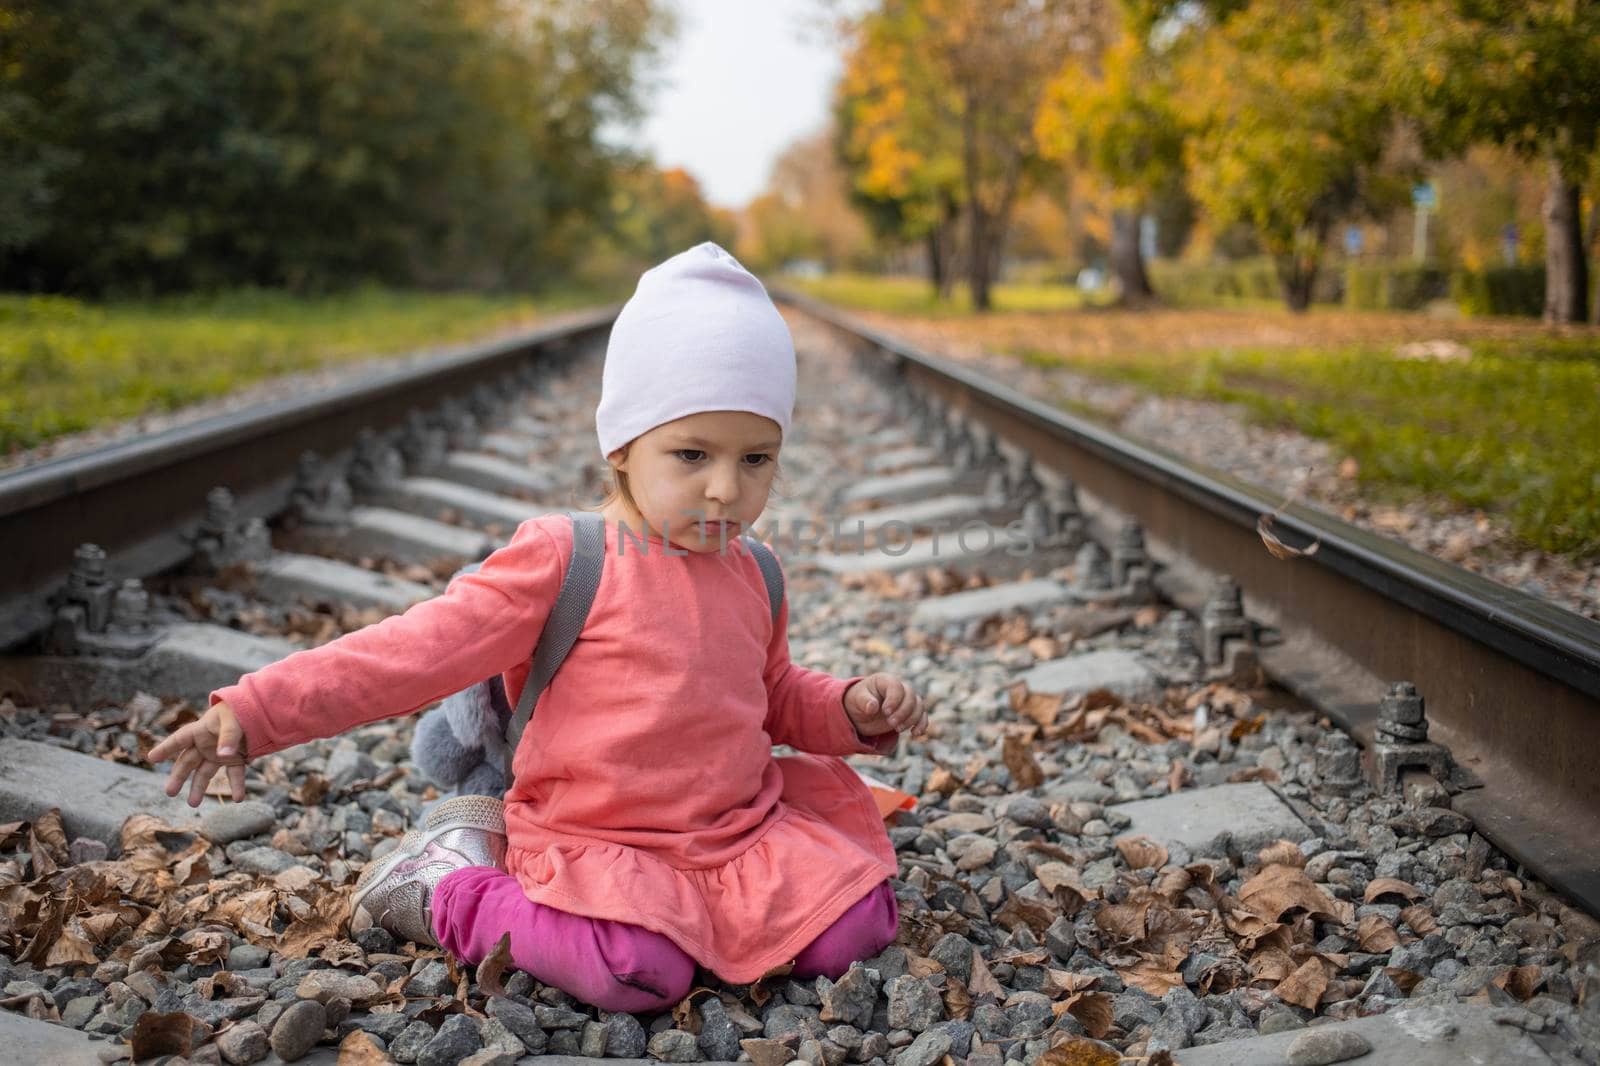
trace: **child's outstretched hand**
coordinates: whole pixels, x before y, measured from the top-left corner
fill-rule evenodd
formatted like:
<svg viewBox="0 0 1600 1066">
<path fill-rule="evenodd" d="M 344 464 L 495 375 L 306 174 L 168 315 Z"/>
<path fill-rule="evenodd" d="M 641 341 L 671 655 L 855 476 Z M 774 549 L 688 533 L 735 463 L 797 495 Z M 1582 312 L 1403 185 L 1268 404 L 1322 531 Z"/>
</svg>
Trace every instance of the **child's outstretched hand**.
<svg viewBox="0 0 1600 1066">
<path fill-rule="evenodd" d="M 844 702 L 848 716 L 862 736 L 876 736 L 893 731 L 902 732 L 910 731 L 917 736 L 926 735 L 927 717 L 921 696 L 902 680 L 889 674 L 875 673 L 858 680 L 845 691 Z"/>
<path fill-rule="evenodd" d="M 219 768 L 225 767 L 234 801 L 243 801 L 245 797 L 245 771 L 244 736 L 235 716 L 226 702 L 219 702 L 210 707 L 199 720 L 184 726 L 150 749 L 147 757 L 152 764 L 175 759 L 164 789 L 168 796 L 176 796 L 182 790 L 185 779 L 192 777 L 187 802 L 192 807 L 198 807 L 204 798 L 205 790 Z"/>
</svg>

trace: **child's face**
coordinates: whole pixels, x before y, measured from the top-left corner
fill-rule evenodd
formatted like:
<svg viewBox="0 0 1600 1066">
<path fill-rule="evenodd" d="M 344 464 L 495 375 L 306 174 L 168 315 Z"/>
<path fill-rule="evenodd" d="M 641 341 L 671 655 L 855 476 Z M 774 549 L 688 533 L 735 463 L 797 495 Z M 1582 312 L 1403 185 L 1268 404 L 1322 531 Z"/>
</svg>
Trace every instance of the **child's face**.
<svg viewBox="0 0 1600 1066">
<path fill-rule="evenodd" d="M 641 513 L 632 513 L 626 502 L 619 499 L 606 517 L 627 522 L 634 530 L 665 534 L 676 547 L 697 552 L 716 552 L 753 527 L 766 505 L 776 470 L 781 440 L 779 425 L 766 417 L 743 411 L 712 411 L 687 416 L 653 428 L 607 458 L 613 467 L 628 474 L 629 488 Z"/>
</svg>

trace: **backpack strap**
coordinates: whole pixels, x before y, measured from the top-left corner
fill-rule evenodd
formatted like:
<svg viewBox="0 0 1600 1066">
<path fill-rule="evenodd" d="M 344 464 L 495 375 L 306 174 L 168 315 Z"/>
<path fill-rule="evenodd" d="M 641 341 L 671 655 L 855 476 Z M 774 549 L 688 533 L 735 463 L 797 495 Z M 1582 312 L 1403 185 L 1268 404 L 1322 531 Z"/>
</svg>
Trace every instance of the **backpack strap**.
<svg viewBox="0 0 1600 1066">
<path fill-rule="evenodd" d="M 508 790 L 513 780 L 512 765 L 513 756 L 539 696 L 556 672 L 582 631 L 597 591 L 604 563 L 604 518 L 598 512 L 568 512 L 573 525 L 573 554 L 554 604 L 539 635 L 528 677 L 506 729 L 505 780 Z"/>
<path fill-rule="evenodd" d="M 784 577 L 780 566 L 770 547 L 757 538 L 745 533 L 742 537 L 756 559 L 761 570 L 768 594 L 772 620 L 776 626 L 784 596 Z"/>
</svg>

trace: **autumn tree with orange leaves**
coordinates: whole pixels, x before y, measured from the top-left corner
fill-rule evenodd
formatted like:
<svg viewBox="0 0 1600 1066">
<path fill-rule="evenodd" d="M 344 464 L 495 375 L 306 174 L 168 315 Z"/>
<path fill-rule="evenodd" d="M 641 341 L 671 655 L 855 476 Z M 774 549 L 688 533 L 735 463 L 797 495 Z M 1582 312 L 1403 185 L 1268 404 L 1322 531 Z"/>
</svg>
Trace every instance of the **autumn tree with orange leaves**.
<svg viewBox="0 0 1600 1066">
<path fill-rule="evenodd" d="M 840 148 L 862 194 L 902 221 L 904 236 L 928 239 L 935 278 L 948 264 L 945 257 L 957 217 L 962 223 L 964 269 L 975 310 L 988 310 L 1011 210 L 1044 166 L 1034 132 L 1044 86 L 1073 49 L 1091 45 L 1102 0 L 886 0 L 847 26 L 849 43 L 837 110 L 844 139 Z"/>
</svg>

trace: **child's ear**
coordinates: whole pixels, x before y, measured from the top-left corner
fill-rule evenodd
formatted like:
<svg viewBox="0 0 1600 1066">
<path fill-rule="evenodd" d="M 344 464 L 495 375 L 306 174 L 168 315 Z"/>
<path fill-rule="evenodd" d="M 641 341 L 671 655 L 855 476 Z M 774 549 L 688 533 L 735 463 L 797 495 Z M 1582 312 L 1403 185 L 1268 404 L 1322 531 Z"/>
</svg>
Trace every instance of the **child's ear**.
<svg viewBox="0 0 1600 1066">
<path fill-rule="evenodd" d="M 626 462 L 628 454 L 629 445 L 623 445 L 606 456 L 607 461 L 614 471 L 619 471 L 626 472 Z"/>
</svg>

